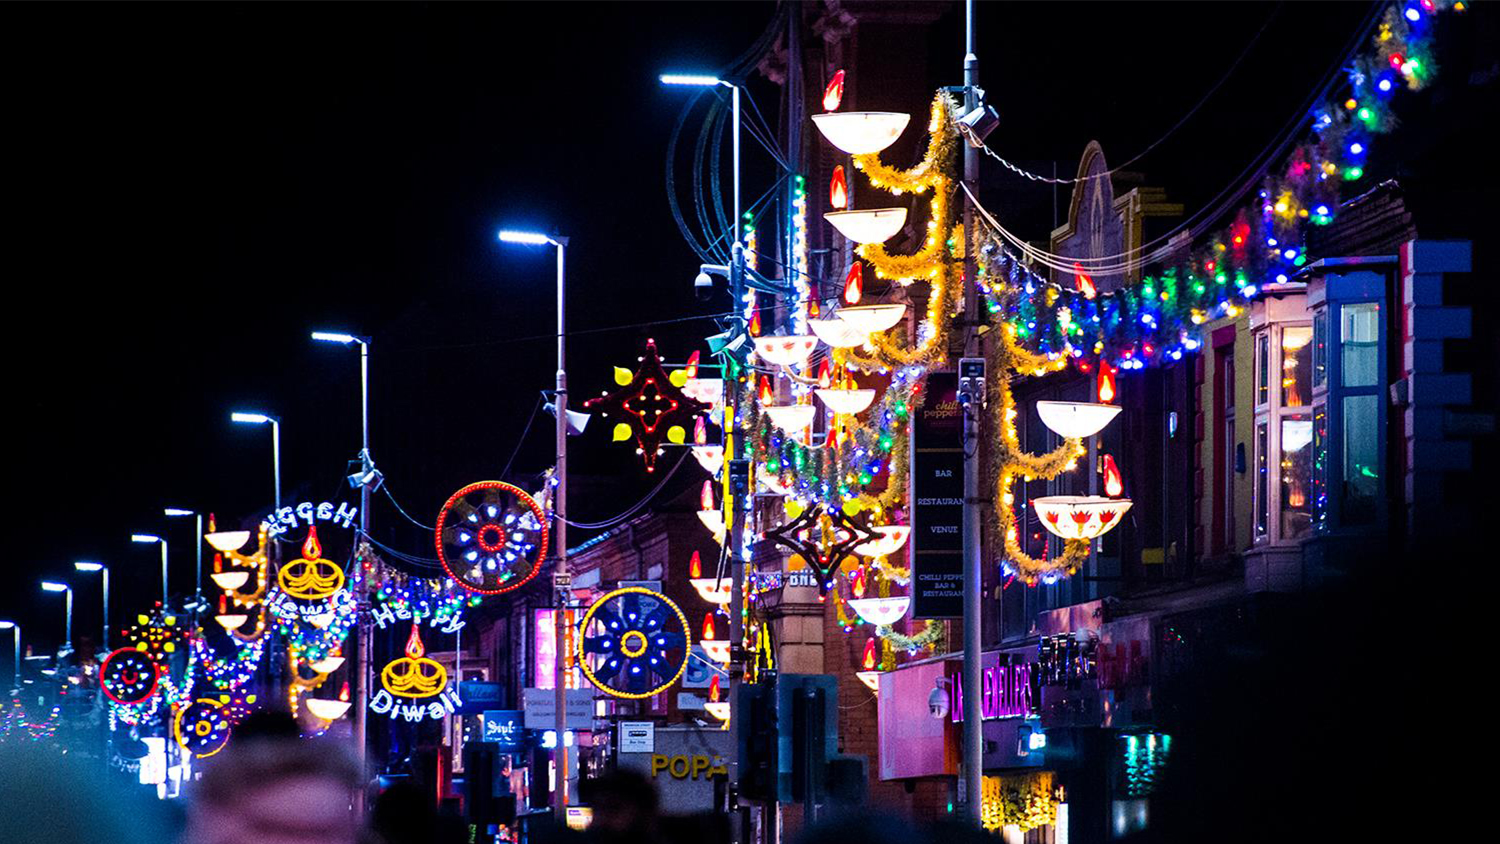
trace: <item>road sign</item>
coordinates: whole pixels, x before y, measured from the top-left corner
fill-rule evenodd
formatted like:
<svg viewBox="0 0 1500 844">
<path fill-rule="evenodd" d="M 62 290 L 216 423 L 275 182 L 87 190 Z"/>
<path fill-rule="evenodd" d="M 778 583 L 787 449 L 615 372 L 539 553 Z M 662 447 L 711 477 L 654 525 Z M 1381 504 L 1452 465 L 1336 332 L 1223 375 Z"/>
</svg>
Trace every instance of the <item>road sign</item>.
<svg viewBox="0 0 1500 844">
<path fill-rule="evenodd" d="M 619 722 L 619 753 L 654 753 L 655 724 L 651 722 Z"/>
<path fill-rule="evenodd" d="M 501 752 L 513 752 L 520 749 L 524 730 L 524 712 L 515 710 L 488 710 L 482 714 L 482 741 L 495 743 Z"/>
</svg>

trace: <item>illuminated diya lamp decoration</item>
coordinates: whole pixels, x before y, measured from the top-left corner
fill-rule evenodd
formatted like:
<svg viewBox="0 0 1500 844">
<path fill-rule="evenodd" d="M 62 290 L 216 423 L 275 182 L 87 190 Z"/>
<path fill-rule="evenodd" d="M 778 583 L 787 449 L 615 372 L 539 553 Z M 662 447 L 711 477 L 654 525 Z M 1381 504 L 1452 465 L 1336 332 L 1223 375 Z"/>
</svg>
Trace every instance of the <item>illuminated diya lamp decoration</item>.
<svg viewBox="0 0 1500 844">
<path fill-rule="evenodd" d="M 729 604 L 732 597 L 732 582 L 729 578 L 706 577 L 702 576 L 702 564 L 699 552 L 695 550 L 691 557 L 689 567 L 690 583 L 704 601 L 722 606 Z"/>
<path fill-rule="evenodd" d="M 1055 535 L 1067 540 L 1090 540 L 1103 535 L 1113 529 L 1133 504 L 1129 499 L 1094 496 L 1049 496 L 1031 500 L 1031 504 L 1044 528 Z"/>
<path fill-rule="evenodd" d="M 752 315 L 748 327 L 748 333 L 753 337 L 757 337 L 761 334 L 762 326 L 759 309 L 757 308 Z"/>
<path fill-rule="evenodd" d="M 1097 395 L 1099 403 L 1112 403 L 1117 396 L 1116 383 L 1116 368 L 1101 360 L 1098 367 L 1097 384 Z"/>
<path fill-rule="evenodd" d="M 829 203 L 832 208 L 842 210 L 847 208 L 848 200 L 848 188 L 843 165 L 837 165 L 834 169 L 830 184 L 830 196 Z"/>
<path fill-rule="evenodd" d="M 712 476 L 717 476 L 723 466 L 724 458 L 724 450 L 722 445 L 712 445 L 707 443 L 707 428 L 706 421 L 702 416 L 695 421 L 694 434 L 694 444 L 692 448 L 692 454 L 702 468 Z"/>
<path fill-rule="evenodd" d="M 699 519 L 714 537 L 721 545 L 725 537 L 725 528 L 723 512 L 715 505 L 714 486 L 713 482 L 705 480 L 700 495 L 700 509 L 697 514 Z"/>
<path fill-rule="evenodd" d="M 308 601 L 322 601 L 331 598 L 345 586 L 345 576 L 342 568 L 332 561 L 322 557 L 322 547 L 318 540 L 316 527 L 309 527 L 307 536 L 302 546 L 302 557 L 283 565 L 277 575 L 278 587 L 285 593 L 295 598 Z"/>
<path fill-rule="evenodd" d="M 807 324 L 816 336 L 831 348 L 852 348 L 864 345 L 868 340 L 869 334 L 841 318 L 837 313 L 827 319 L 808 319 Z"/>
<path fill-rule="evenodd" d="M 899 597 L 853 598 L 846 603 L 858 614 L 861 620 L 877 627 L 889 627 L 906 617 L 910 607 L 910 598 L 906 596 Z"/>
<path fill-rule="evenodd" d="M 716 631 L 712 612 L 705 613 L 702 629 L 702 637 L 699 643 L 710 658 L 722 664 L 727 664 L 730 653 L 730 641 L 726 639 L 719 639 L 715 636 Z"/>
<path fill-rule="evenodd" d="M 727 723 L 731 715 L 731 706 L 729 702 L 721 699 L 722 695 L 719 676 L 716 672 L 711 678 L 708 691 L 708 699 L 704 706 L 706 712 L 719 721 Z"/>
<path fill-rule="evenodd" d="M 306 698 L 305 703 L 308 711 L 313 715 L 323 721 L 331 722 L 345 716 L 351 705 L 349 698 L 349 685 L 347 681 L 343 685 L 338 699 L 334 700 L 314 698 Z"/>
<path fill-rule="evenodd" d="M 1106 496 L 1110 498 L 1119 498 L 1123 493 L 1123 479 L 1114 459 L 1110 454 L 1102 454 L 1100 461 L 1100 468 L 1103 479 L 1103 487 Z"/>
<path fill-rule="evenodd" d="M 894 553 L 904 546 L 910 535 L 911 527 L 903 525 L 883 525 L 870 528 L 877 536 L 869 541 L 857 545 L 854 549 L 855 553 L 868 557 L 879 558 L 884 558 Z"/>
<path fill-rule="evenodd" d="M 862 670 L 856 672 L 857 678 L 873 692 L 879 692 L 879 678 L 882 672 L 877 669 L 878 662 L 876 644 L 876 639 L 872 637 L 867 640 L 862 659 Z"/>
<path fill-rule="evenodd" d="M 910 120 L 910 114 L 882 112 L 838 112 L 844 92 L 845 72 L 839 69 L 831 78 L 822 100 L 825 113 L 811 116 L 814 123 L 827 140 L 842 151 L 855 155 L 874 153 L 885 149 L 899 136 Z"/>
<path fill-rule="evenodd" d="M 794 366 L 805 367 L 808 358 L 818 342 L 818 337 L 810 335 L 756 337 L 755 346 L 757 356 L 767 363 L 780 366 Z"/>
<path fill-rule="evenodd" d="M 852 264 L 846 276 L 843 289 L 842 298 L 844 303 L 850 306 L 857 305 L 862 298 L 863 284 L 862 286 L 863 265 L 861 261 L 856 260 Z"/>
<path fill-rule="evenodd" d="M 898 324 L 905 315 L 906 304 L 877 304 L 850 307 L 846 306 L 839 309 L 837 316 L 846 323 L 866 336 L 888 330 Z"/>
<path fill-rule="evenodd" d="M 418 625 L 414 622 L 403 656 L 386 665 L 381 674 L 382 687 L 394 696 L 419 699 L 437 696 L 447 684 L 447 671 L 441 664 L 425 656 L 425 649 L 420 636 Z"/>
<path fill-rule="evenodd" d="M 219 602 L 219 611 L 214 618 L 226 632 L 233 632 L 243 626 L 249 618 L 248 614 L 242 613 L 231 613 L 227 611 L 227 599 L 221 595 Z"/>
</svg>

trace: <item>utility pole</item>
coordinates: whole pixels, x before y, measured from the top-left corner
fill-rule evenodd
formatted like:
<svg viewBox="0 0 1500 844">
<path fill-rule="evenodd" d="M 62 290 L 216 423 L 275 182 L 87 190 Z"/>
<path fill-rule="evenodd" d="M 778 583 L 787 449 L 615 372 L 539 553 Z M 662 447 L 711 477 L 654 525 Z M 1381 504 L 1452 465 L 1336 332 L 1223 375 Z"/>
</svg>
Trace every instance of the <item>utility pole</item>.
<svg viewBox="0 0 1500 844">
<path fill-rule="evenodd" d="M 565 365 L 565 255 L 568 238 L 559 236 L 552 239 L 556 247 L 557 269 L 557 362 L 555 395 L 556 425 L 555 429 L 556 447 L 555 495 L 554 500 L 556 556 L 553 579 L 555 636 L 554 650 L 555 720 L 556 797 L 555 816 L 559 822 L 565 821 L 569 794 L 569 753 L 565 739 L 567 699 L 565 680 L 567 656 L 564 646 L 567 630 L 566 614 L 571 585 L 567 562 L 567 379 Z"/>
<path fill-rule="evenodd" d="M 369 593 L 367 588 L 361 588 L 356 594 L 356 634 L 354 644 L 353 696 L 355 700 L 352 730 L 361 779 L 361 787 L 356 797 L 357 817 L 364 817 L 366 793 L 365 783 L 369 782 L 369 766 L 367 740 L 368 721 L 369 669 L 371 659 L 372 639 L 369 612 Z M 370 340 L 359 337 L 360 353 L 362 448 L 361 457 L 360 515 L 359 541 L 367 542 L 369 537 L 370 485 L 367 477 L 373 465 L 369 444 L 368 384 Z M 355 565 L 364 566 L 361 559 Z"/>
<path fill-rule="evenodd" d="M 967 394 L 960 388 L 963 422 L 964 475 L 963 650 L 962 702 L 963 716 L 960 801 L 964 816 L 977 826 L 981 819 L 981 794 L 983 752 L 981 697 L 982 593 L 979 438 L 984 395 L 984 363 L 978 327 L 979 310 L 973 249 L 974 216 L 973 201 L 966 196 L 964 207 L 964 286 L 965 360 L 960 362 L 960 385 L 970 385 Z M 964 114 L 979 108 L 978 61 L 974 44 L 974 0 L 965 0 Z M 963 181 L 971 193 L 978 190 L 979 151 L 970 143 L 963 144 Z"/>
</svg>

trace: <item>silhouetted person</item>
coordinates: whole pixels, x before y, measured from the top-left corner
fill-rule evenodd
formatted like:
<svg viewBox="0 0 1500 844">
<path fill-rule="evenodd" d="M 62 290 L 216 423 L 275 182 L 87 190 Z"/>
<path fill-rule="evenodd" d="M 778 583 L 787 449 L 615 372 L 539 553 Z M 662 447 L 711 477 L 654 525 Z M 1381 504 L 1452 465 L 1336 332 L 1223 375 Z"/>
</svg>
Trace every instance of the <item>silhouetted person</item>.
<svg viewBox="0 0 1500 844">
<path fill-rule="evenodd" d="M 420 784 L 409 781 L 401 781 L 392 785 L 376 797 L 371 807 L 369 829 L 373 844 L 460 844 L 466 840 L 466 828 L 461 819 L 434 808 L 432 792 Z"/>
<path fill-rule="evenodd" d="M 182 844 L 355 844 L 360 826 L 352 811 L 353 799 L 361 784 L 358 767 L 348 747 L 332 740 L 269 737 L 253 724 L 250 738 L 238 734 L 190 793 L 192 798 Z"/>
<path fill-rule="evenodd" d="M 62 755 L 54 744 L 0 746 L 0 842 L 7 844 L 159 844 L 172 839 L 171 807 L 157 800 L 153 790 L 137 785 L 130 787 L 121 775 L 108 775 L 96 761 Z"/>
<path fill-rule="evenodd" d="M 625 842 L 632 844 L 647 844 L 658 840 L 658 800 L 654 785 L 647 778 L 633 771 L 616 770 L 595 778 L 582 780 L 579 784 L 579 800 L 592 808 L 593 815 L 588 831 L 588 837 L 602 844 Z"/>
</svg>

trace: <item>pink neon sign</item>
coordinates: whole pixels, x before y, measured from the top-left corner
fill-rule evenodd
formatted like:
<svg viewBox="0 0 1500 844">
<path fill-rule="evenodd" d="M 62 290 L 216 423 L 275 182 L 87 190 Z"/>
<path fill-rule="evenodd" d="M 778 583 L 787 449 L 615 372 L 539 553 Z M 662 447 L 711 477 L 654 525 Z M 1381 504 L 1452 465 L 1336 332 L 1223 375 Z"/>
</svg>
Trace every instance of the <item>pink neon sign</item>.
<svg viewBox="0 0 1500 844">
<path fill-rule="evenodd" d="M 1036 713 L 1036 698 L 1033 687 L 1031 663 L 1001 664 L 997 662 L 983 667 L 981 678 L 981 713 L 984 720 L 1030 716 Z M 954 671 L 952 680 L 953 688 L 952 695 L 951 720 L 956 723 L 963 721 L 962 672 Z"/>
</svg>

